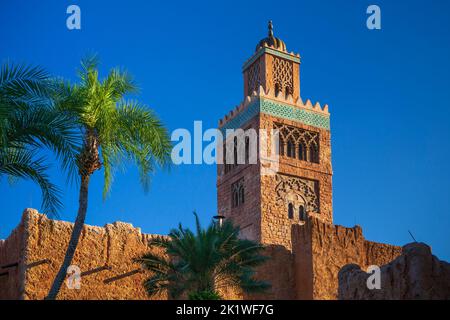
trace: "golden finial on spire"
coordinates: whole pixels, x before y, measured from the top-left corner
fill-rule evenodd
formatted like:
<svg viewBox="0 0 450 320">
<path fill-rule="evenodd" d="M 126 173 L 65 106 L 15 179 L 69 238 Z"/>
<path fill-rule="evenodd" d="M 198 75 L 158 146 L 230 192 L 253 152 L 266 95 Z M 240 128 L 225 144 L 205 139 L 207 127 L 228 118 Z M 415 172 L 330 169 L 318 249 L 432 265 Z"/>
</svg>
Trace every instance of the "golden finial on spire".
<svg viewBox="0 0 450 320">
<path fill-rule="evenodd" d="M 268 25 L 268 35 L 269 37 L 273 36 L 273 25 L 272 20 L 269 20 Z"/>
</svg>

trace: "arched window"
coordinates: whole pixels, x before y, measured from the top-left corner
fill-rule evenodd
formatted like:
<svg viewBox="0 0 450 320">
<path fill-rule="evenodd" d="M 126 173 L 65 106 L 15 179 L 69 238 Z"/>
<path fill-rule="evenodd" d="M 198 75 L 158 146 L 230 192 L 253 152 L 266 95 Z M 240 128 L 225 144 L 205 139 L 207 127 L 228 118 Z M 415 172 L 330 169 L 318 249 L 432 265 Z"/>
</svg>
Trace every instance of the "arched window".
<svg viewBox="0 0 450 320">
<path fill-rule="evenodd" d="M 293 158 L 295 158 L 295 147 L 294 143 L 290 140 L 288 140 L 287 145 L 287 156 Z"/>
<path fill-rule="evenodd" d="M 285 97 L 287 98 L 291 93 L 290 87 L 286 86 L 285 91 Z"/>
<path fill-rule="evenodd" d="M 234 189 L 233 191 L 232 198 L 232 205 L 233 207 L 237 207 L 239 204 L 239 197 L 238 190 Z"/>
<path fill-rule="evenodd" d="M 275 96 L 278 96 L 281 91 L 282 93 L 282 86 L 281 88 L 280 84 L 276 83 L 275 86 Z"/>
<path fill-rule="evenodd" d="M 279 143 L 279 154 L 280 156 L 284 156 L 285 154 L 285 143 L 284 138 L 283 140 L 280 136 Z"/>
<path fill-rule="evenodd" d="M 318 148 L 313 144 L 311 144 L 309 148 L 309 161 L 315 163 L 319 163 Z"/>
<path fill-rule="evenodd" d="M 245 194 L 244 179 L 242 178 L 232 184 L 231 187 L 231 196 L 232 208 L 235 208 L 240 206 L 240 205 L 244 203 L 245 199 Z"/>
<path fill-rule="evenodd" d="M 306 220 L 306 216 L 304 207 L 305 206 L 301 205 L 299 207 L 299 217 L 300 221 L 304 221 Z"/>
<path fill-rule="evenodd" d="M 239 189 L 239 205 L 244 203 L 245 201 L 244 188 L 242 185 Z"/>
<path fill-rule="evenodd" d="M 306 150 L 305 147 L 303 143 L 299 143 L 298 148 L 298 156 L 299 160 L 304 160 L 306 159 L 305 154 Z"/>
<path fill-rule="evenodd" d="M 289 219 L 293 219 L 294 213 L 294 208 L 292 203 L 289 203 L 288 208 L 288 217 Z"/>
</svg>

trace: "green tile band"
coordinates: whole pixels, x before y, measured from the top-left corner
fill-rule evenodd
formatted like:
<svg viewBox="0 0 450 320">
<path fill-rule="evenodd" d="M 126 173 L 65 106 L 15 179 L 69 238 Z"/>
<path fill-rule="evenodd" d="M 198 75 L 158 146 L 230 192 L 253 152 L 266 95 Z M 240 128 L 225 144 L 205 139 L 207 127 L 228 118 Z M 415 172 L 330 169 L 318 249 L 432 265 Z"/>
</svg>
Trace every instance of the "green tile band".
<svg viewBox="0 0 450 320">
<path fill-rule="evenodd" d="M 246 123 L 259 113 L 262 113 L 281 118 L 294 121 L 301 122 L 301 123 L 323 129 L 330 130 L 330 122 L 329 115 L 322 114 L 309 110 L 301 109 L 282 103 L 269 100 L 262 98 L 258 98 L 232 119 L 226 123 L 220 128 L 224 134 L 226 129 L 234 129 L 241 128 Z"/>
</svg>

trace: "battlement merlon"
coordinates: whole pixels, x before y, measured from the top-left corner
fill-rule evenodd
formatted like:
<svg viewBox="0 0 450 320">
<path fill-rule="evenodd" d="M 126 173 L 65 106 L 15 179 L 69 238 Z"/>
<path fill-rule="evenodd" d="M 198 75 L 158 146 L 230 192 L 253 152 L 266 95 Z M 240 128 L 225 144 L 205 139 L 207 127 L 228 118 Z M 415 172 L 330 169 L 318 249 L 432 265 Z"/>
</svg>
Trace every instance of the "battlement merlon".
<svg viewBox="0 0 450 320">
<path fill-rule="evenodd" d="M 275 96 L 273 91 L 269 89 L 266 93 L 261 85 L 257 93 L 254 91 L 252 95 L 247 97 L 223 118 L 219 120 L 219 127 L 223 132 L 227 129 L 236 129 L 241 127 L 247 122 L 259 113 L 269 114 L 269 115 L 298 122 L 325 130 L 330 130 L 330 115 L 327 103 L 322 107 L 318 101 L 313 105 L 309 99 L 304 103 L 301 98 L 294 100 L 290 94 L 286 99 L 282 93 Z"/>
</svg>

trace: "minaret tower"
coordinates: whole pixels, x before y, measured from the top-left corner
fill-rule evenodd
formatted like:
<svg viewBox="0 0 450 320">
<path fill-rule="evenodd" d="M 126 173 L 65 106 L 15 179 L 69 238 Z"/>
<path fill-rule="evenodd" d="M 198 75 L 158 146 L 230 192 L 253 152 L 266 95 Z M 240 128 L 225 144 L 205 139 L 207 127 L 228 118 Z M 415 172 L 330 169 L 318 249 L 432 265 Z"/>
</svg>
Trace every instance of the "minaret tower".
<svg viewBox="0 0 450 320">
<path fill-rule="evenodd" d="M 219 214 L 241 226 L 241 236 L 259 241 L 265 244 L 276 244 L 291 249 L 291 229 L 293 224 L 302 224 L 308 216 L 314 216 L 328 223 L 332 223 L 332 176 L 329 108 L 318 103 L 313 105 L 310 100 L 303 101 L 300 96 L 300 55 L 287 51 L 286 44 L 274 35 L 272 22 L 268 23 L 268 36 L 259 42 L 254 53 L 243 65 L 244 85 L 244 101 L 218 122 L 223 133 L 228 129 L 242 129 L 246 132 L 250 129 L 265 129 L 269 137 L 273 130 L 279 131 L 278 162 L 277 169 L 271 174 L 264 173 L 264 162 L 258 157 L 256 164 L 239 164 L 233 163 L 219 164 L 217 181 Z M 267 142 L 259 141 L 258 150 L 272 148 L 270 136 Z"/>
</svg>

